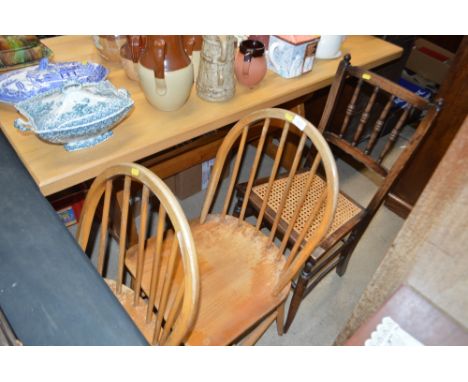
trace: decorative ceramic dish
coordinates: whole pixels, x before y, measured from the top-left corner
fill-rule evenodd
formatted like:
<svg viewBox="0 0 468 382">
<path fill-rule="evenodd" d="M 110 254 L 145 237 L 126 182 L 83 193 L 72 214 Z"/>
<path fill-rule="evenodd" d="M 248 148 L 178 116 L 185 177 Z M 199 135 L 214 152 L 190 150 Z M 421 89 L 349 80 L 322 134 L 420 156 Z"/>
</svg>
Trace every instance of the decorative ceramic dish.
<svg viewBox="0 0 468 382">
<path fill-rule="evenodd" d="M 128 113 L 133 106 L 133 102 L 125 88 L 117 90 L 108 80 L 93 84 L 81 84 L 77 82 L 70 82 L 64 85 L 61 90 L 54 90 L 19 103 L 16 106 L 17 110 L 28 118 L 27 122 L 21 119 L 16 119 L 13 126 L 22 131 L 34 131 L 41 140 L 57 144 L 64 144 L 67 151 L 73 151 L 93 146 L 106 140 L 113 134 L 110 129 L 120 122 Z"/>
<path fill-rule="evenodd" d="M 35 36 L 7 35 L 2 35 L 0 38 L 0 71 L 15 69 L 29 65 L 33 65 L 39 61 L 40 59 L 49 57 L 52 55 L 52 51 L 46 46 Z"/>
<path fill-rule="evenodd" d="M 66 82 L 71 80 L 84 84 L 98 82 L 106 78 L 108 71 L 104 66 L 94 63 L 66 62 L 58 63 L 49 63 L 47 59 L 42 59 L 38 65 L 13 71 L 0 75 L 0 102 L 14 104 L 54 89 L 60 89 Z"/>
</svg>

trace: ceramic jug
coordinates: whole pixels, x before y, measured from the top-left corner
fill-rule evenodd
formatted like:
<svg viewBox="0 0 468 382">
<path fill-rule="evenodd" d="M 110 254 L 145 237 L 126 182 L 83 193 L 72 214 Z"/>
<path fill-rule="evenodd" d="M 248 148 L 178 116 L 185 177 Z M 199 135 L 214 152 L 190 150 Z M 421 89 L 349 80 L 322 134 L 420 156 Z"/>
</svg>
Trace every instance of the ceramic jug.
<svg viewBox="0 0 468 382">
<path fill-rule="evenodd" d="M 238 82 L 251 88 L 258 84 L 264 77 L 267 71 L 267 65 L 265 55 L 265 46 L 261 41 L 249 39 L 241 42 L 239 46 L 239 50 L 236 55 L 235 64 L 235 72 Z"/>
<path fill-rule="evenodd" d="M 142 50 L 138 67 L 138 73 L 141 86 L 148 101 L 157 108 L 164 111 L 173 111 L 184 105 L 190 94 L 193 83 L 193 66 L 189 58 L 184 49 L 182 36 L 170 35 L 152 35 L 146 37 L 146 41 L 145 48 Z"/>
<path fill-rule="evenodd" d="M 120 50 L 121 46 L 125 43 L 125 35 L 94 35 L 93 38 L 94 43 L 101 57 L 111 62 L 120 62 Z"/>
<path fill-rule="evenodd" d="M 268 68 L 285 78 L 291 78 L 299 76 L 312 70 L 315 56 L 315 51 L 320 37 L 317 35 L 272 35 L 269 40 L 268 59 Z"/>
<path fill-rule="evenodd" d="M 194 80 L 196 81 L 198 74 L 200 59 L 201 50 L 203 41 L 202 35 L 183 35 L 184 48 L 187 54 L 190 58 L 192 62 L 194 70 Z"/>
<path fill-rule="evenodd" d="M 126 42 L 120 49 L 120 60 L 125 72 L 129 78 L 133 80 L 138 81 L 138 74 L 137 69 L 138 63 L 141 53 L 145 46 L 146 36 L 134 35 L 127 35 L 126 38 Z"/>
<path fill-rule="evenodd" d="M 341 57 L 341 46 L 344 40 L 345 36 L 339 35 L 322 35 L 318 44 L 316 52 L 316 57 L 319 59 L 333 59 Z"/>
<path fill-rule="evenodd" d="M 220 36 L 212 35 L 203 36 L 200 66 L 196 84 L 197 94 L 203 99 L 216 102 L 225 101 L 233 97 L 235 92 L 234 65 L 235 45 L 236 37 L 229 35 Z"/>
</svg>

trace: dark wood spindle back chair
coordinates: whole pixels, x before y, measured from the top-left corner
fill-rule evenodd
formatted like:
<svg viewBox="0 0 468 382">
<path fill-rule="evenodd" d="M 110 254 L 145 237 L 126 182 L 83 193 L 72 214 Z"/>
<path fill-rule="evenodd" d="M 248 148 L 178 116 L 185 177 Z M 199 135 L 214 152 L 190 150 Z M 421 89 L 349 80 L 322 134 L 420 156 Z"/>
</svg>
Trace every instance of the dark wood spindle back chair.
<svg viewBox="0 0 468 382">
<path fill-rule="evenodd" d="M 330 229 L 321 244 L 322 252 L 313 254 L 306 263 L 297 280 L 284 329 L 289 329 L 302 300 L 319 282 L 328 273 L 335 268 L 340 276 L 344 274 L 352 252 L 367 227 L 415 150 L 428 131 L 438 112 L 441 105 L 441 100 L 434 104 L 402 87 L 374 73 L 350 64 L 350 56 L 346 55 L 340 63 L 326 103 L 324 111 L 318 128 L 323 134 L 330 146 L 338 149 L 382 178 L 380 186 L 366 207 L 362 207 L 345 193 L 340 192 L 335 218 Z M 295 175 L 292 185 L 288 185 L 290 202 L 286 209 L 277 200 L 271 199 L 266 203 L 266 219 L 273 232 L 279 227 L 280 234 L 287 236 L 293 248 L 304 247 L 314 234 L 314 225 L 304 234 L 303 222 L 307 220 L 309 211 L 314 211 L 313 186 L 310 192 L 301 215 L 293 228 L 289 224 L 291 212 L 295 207 L 296 194 L 304 188 L 312 161 L 310 153 L 307 165 Z M 390 167 L 386 168 L 383 164 L 409 118 L 417 109 L 425 114 L 413 134 L 406 147 Z M 265 208 L 267 179 L 256 183 L 251 192 L 245 196 L 246 184 L 238 184 L 238 209 L 247 202 L 252 211 L 257 211 Z M 354 77 L 356 81 L 355 88 L 340 124 L 335 124 L 335 113 L 345 82 L 348 77 Z M 406 102 L 405 106 L 396 112 L 397 118 L 389 134 L 382 137 L 383 128 L 388 129 L 388 124 L 395 115 L 395 103 L 397 99 Z M 283 191 L 286 183 L 283 179 L 276 179 L 273 184 L 272 193 Z M 363 138 L 370 126 L 371 130 L 366 142 Z M 377 107 L 377 113 L 373 112 L 382 99 L 385 99 L 382 107 Z M 379 137 L 386 141 L 380 149 Z M 367 93 L 363 91 L 364 86 L 372 90 Z M 375 114 L 379 117 L 370 118 Z"/>
<path fill-rule="evenodd" d="M 106 282 L 150 344 L 169 345 L 177 345 L 183 343 L 192 328 L 198 311 L 200 285 L 196 252 L 188 222 L 176 198 L 162 180 L 149 170 L 139 165 L 127 163 L 108 168 L 95 179 L 86 197 L 77 233 L 77 240 L 85 253 L 94 221 L 101 221 L 98 248 L 97 271 L 105 277 L 105 265 L 108 261 L 108 238 L 111 230 L 110 215 L 113 207 L 119 203 L 121 209 L 119 240 L 118 267 L 115 281 L 106 277 Z M 129 211 L 137 204 L 135 196 L 138 196 L 140 204 L 140 221 L 137 244 L 127 250 L 129 227 Z M 155 236 L 149 234 L 149 223 L 152 206 L 159 206 Z M 118 202 L 116 189 L 123 179 L 123 192 Z M 132 289 L 125 285 L 125 277 L 128 273 L 131 277 Z"/>
</svg>

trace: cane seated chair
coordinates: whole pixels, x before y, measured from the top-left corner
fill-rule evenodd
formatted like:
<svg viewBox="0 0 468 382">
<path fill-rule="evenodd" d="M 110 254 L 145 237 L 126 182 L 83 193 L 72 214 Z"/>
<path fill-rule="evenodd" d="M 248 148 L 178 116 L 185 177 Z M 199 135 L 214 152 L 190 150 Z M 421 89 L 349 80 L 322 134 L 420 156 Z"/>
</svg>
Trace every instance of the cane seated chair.
<svg viewBox="0 0 468 382">
<path fill-rule="evenodd" d="M 324 111 L 318 128 L 332 148 L 340 150 L 381 178 L 381 184 L 367 206 L 362 206 L 343 192 L 339 193 L 336 213 L 330 229 L 320 244 L 321 249 L 310 256 L 296 282 L 284 330 L 289 328 L 297 312 L 302 299 L 334 268 L 341 277 L 345 272 L 353 250 L 394 183 L 430 127 L 438 112 L 441 102 L 434 104 L 414 94 L 400 86 L 371 72 L 358 67 L 351 66 L 349 54 L 340 63 L 326 103 Z M 309 211 L 314 211 L 316 200 L 316 195 L 322 186 L 320 176 L 316 176 L 303 207 L 301 215 L 295 221 L 291 230 L 291 219 L 308 175 L 311 161 L 307 160 L 305 166 L 294 177 L 288 196 L 286 206 L 282 206 L 277 197 L 269 198 L 266 209 L 266 222 L 270 225 L 278 225 L 280 233 L 288 236 L 291 246 L 304 247 L 314 234 L 316 224 L 312 224 L 308 230 L 304 232 L 304 223 L 309 217 Z M 413 134 L 406 147 L 388 169 L 383 164 L 394 145 L 408 117 L 417 109 L 426 113 Z M 238 200 L 237 209 L 248 200 L 250 210 L 257 211 L 264 205 L 268 180 L 259 180 L 246 197 L 246 183 L 237 184 Z M 345 81 L 347 77 L 355 77 L 356 84 L 341 124 L 336 122 L 335 113 L 339 103 Z M 367 143 L 363 144 L 363 136 L 367 125 L 372 125 L 370 119 L 373 109 L 378 106 L 377 97 L 382 97 L 384 106 L 378 110 Z M 386 142 L 376 145 L 383 128 L 391 127 L 389 115 L 391 109 L 394 115 L 395 124 L 386 138 Z M 277 179 L 273 184 L 271 194 L 280 194 L 284 192 L 286 183 L 285 179 Z M 398 98 L 407 104 L 397 112 L 394 102 Z M 366 99 L 364 87 L 370 87 L 370 96 Z M 364 101 L 364 106 L 359 114 L 358 100 Z M 354 132 L 350 127 L 354 121 Z"/>
<path fill-rule="evenodd" d="M 193 240 L 187 220 L 176 198 L 162 180 L 149 170 L 137 164 L 121 164 L 107 169 L 95 179 L 86 197 L 77 233 L 77 241 L 86 253 L 94 221 L 101 219 L 98 247 L 97 270 L 101 275 L 106 276 L 105 271 L 110 260 L 107 251 L 109 234 L 111 230 L 110 217 L 112 206 L 116 207 L 119 183 L 123 180 L 123 194 L 121 204 L 118 261 L 116 279 L 104 278 L 107 284 L 150 344 L 167 345 L 177 345 L 183 343 L 193 326 L 199 306 L 199 291 L 200 287 L 197 258 Z M 140 221 L 137 244 L 127 250 L 129 223 L 129 211 L 134 209 L 137 201 L 139 197 L 140 209 Z M 151 238 L 156 244 L 151 249 L 155 262 L 147 262 L 149 227 L 152 208 L 158 206 L 156 234 Z M 125 281 L 129 274 L 133 287 L 126 286 Z"/>
</svg>

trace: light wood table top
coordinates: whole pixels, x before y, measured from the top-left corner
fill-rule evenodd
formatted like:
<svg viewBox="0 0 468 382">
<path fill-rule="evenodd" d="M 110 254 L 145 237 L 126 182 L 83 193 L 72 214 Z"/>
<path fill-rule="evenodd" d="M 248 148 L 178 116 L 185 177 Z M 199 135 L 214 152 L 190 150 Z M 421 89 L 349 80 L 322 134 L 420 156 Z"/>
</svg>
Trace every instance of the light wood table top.
<svg viewBox="0 0 468 382">
<path fill-rule="evenodd" d="M 50 144 L 40 140 L 32 133 L 21 133 L 13 127 L 14 120 L 20 116 L 12 106 L 0 105 L 0 123 L 3 131 L 43 193 L 47 195 L 60 191 L 94 177 L 110 165 L 127 161 L 136 161 L 236 121 L 253 111 L 262 108 L 276 106 L 325 87 L 331 83 L 340 60 L 316 60 L 313 69 L 310 73 L 294 79 L 284 79 L 269 70 L 265 78 L 257 88 L 251 90 L 237 83 L 235 98 L 223 103 L 211 103 L 203 100 L 197 96 L 195 86 L 187 103 L 179 110 L 172 112 L 162 112 L 152 107 L 146 100 L 137 83 L 128 79 L 120 66 L 102 60 L 94 46 L 90 36 L 65 36 L 44 40 L 45 44 L 54 51 L 54 61 L 89 61 L 101 63 L 111 70 L 108 78 L 117 88 L 124 87 L 129 91 L 135 103 L 135 108 L 125 120 L 113 129 L 114 135 L 107 141 L 94 147 L 75 152 L 66 152 L 62 146 Z M 380 39 L 368 36 L 351 36 L 346 39 L 341 51 L 352 55 L 352 64 L 362 66 L 370 69 L 397 58 L 403 53 L 401 48 Z"/>
</svg>

